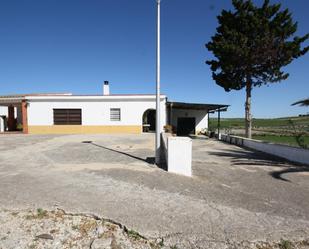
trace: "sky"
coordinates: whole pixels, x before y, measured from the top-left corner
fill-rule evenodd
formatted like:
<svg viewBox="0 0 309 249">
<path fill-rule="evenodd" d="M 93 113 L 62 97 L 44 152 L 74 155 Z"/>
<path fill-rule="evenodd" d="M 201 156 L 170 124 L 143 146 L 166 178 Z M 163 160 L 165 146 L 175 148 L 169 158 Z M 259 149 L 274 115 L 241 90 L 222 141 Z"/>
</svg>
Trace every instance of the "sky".
<svg viewBox="0 0 309 249">
<path fill-rule="evenodd" d="M 75 94 L 101 94 L 103 81 L 110 80 L 111 94 L 155 93 L 156 65 L 156 0 L 12 0 L 8 1 L 0 0 L 0 95 L 19 93 L 71 92 Z M 204 46 L 215 33 L 218 24 L 216 16 L 224 9 L 232 9 L 231 0 L 161 0 L 161 91 L 172 101 L 227 104 L 231 106 L 223 117 L 244 117 L 245 90 L 226 92 L 212 80 L 210 68 L 204 62 L 213 56 Z M 291 116 L 309 112 L 309 108 L 292 106 L 291 103 L 309 96 L 308 72 L 309 68 L 309 58 L 307 54 L 286 67 L 286 71 L 290 73 L 290 77 L 282 82 L 254 89 L 252 95 L 252 114 L 254 118 L 262 118 Z M 288 7 L 293 14 L 294 21 L 298 21 L 298 35 L 303 35 L 309 32 L 309 0 L 281 0 L 282 7 Z M 262 4 L 262 0 L 256 0 L 255 3 Z M 272 4 L 279 0 L 271 0 Z"/>
</svg>

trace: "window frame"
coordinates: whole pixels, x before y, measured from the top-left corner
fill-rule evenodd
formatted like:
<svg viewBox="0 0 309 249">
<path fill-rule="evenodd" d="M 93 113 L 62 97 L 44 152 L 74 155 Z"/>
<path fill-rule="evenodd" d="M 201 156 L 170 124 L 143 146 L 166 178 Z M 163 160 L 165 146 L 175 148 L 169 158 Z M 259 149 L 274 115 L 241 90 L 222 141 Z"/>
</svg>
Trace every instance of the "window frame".
<svg viewBox="0 0 309 249">
<path fill-rule="evenodd" d="M 53 108 L 53 125 L 82 125 L 82 109 L 80 108 Z"/>
<path fill-rule="evenodd" d="M 110 108 L 110 121 L 113 122 L 121 122 L 121 108 Z M 119 113 L 113 113 L 113 111 L 117 111 Z"/>
</svg>

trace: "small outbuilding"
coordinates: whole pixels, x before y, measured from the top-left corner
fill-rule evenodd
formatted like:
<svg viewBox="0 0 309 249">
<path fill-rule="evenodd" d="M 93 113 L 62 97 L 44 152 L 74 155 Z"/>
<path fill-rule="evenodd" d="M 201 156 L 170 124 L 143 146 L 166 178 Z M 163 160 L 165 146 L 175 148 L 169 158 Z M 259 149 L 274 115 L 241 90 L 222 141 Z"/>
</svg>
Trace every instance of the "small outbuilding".
<svg viewBox="0 0 309 249">
<path fill-rule="evenodd" d="M 175 130 L 178 136 L 184 136 L 192 134 L 198 134 L 208 129 L 209 119 L 209 115 L 210 113 L 226 111 L 229 105 L 211 104 L 190 103 L 178 102 L 171 102 L 167 101 L 167 123 L 171 125 Z"/>
</svg>

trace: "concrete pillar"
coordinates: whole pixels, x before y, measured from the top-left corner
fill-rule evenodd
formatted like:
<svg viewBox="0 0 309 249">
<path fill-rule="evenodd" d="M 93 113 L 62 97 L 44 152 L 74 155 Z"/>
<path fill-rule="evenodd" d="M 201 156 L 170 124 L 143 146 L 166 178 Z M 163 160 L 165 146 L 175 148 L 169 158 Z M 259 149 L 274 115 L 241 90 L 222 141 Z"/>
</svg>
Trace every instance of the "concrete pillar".
<svg viewBox="0 0 309 249">
<path fill-rule="evenodd" d="M 220 118 L 221 120 L 220 113 L 220 108 L 218 111 L 218 139 L 220 140 L 221 139 L 220 128 Z"/>
<path fill-rule="evenodd" d="M 187 176 L 192 176 L 192 141 L 190 138 L 184 137 L 168 137 L 167 140 L 167 158 L 168 172 L 176 173 L 179 174 Z"/>
<path fill-rule="evenodd" d="M 23 133 L 28 134 L 28 124 L 27 109 L 27 102 L 24 100 L 23 99 L 21 106 L 22 117 Z"/>
</svg>

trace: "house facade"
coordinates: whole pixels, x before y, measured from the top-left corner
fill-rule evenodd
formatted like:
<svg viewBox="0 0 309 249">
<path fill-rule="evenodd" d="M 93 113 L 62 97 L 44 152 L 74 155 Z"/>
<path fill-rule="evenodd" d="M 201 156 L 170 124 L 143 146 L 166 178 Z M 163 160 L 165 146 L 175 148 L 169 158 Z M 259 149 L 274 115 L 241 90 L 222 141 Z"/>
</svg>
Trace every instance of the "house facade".
<svg viewBox="0 0 309 249">
<path fill-rule="evenodd" d="M 20 95 L 0 96 L 0 107 L 3 113 L 2 118 L 3 127 L 2 132 L 8 131 L 21 130 L 25 133 L 30 134 L 78 134 L 101 133 L 135 133 L 150 132 L 155 130 L 155 120 L 156 96 L 144 94 L 128 95 L 118 95 L 110 94 L 109 89 L 109 84 L 105 82 L 103 88 L 104 90 L 102 95 L 91 95 L 53 94 L 36 94 Z M 208 128 L 208 119 L 209 105 L 181 103 L 177 102 L 169 102 L 166 95 L 160 95 L 161 110 L 160 115 L 160 131 L 163 132 L 165 125 L 170 125 L 179 135 L 196 134 L 202 130 Z"/>
</svg>

